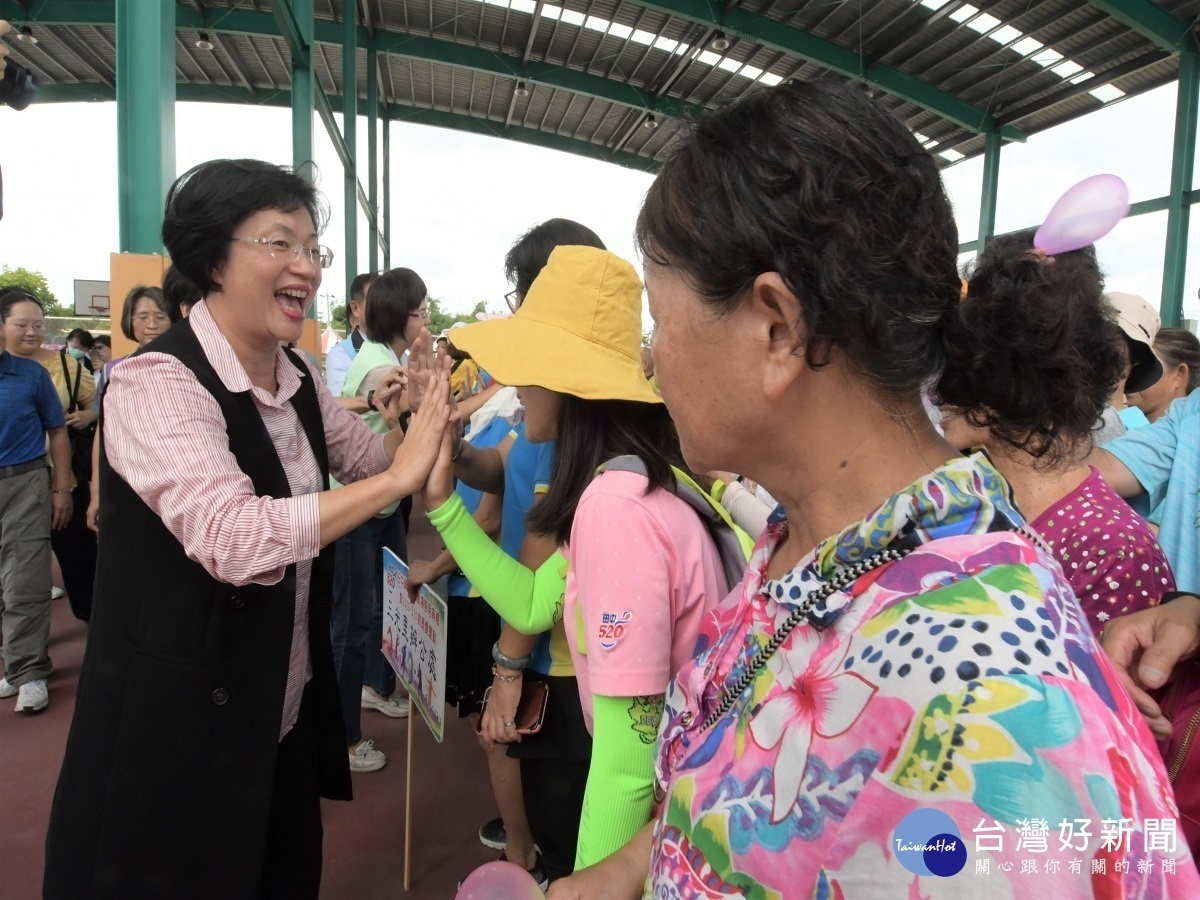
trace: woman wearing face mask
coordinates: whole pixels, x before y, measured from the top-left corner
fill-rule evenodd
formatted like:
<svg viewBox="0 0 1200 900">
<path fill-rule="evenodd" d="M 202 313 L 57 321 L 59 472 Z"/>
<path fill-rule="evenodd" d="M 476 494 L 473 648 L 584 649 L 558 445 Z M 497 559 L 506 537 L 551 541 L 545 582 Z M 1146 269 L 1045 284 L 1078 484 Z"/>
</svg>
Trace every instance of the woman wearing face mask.
<svg viewBox="0 0 1200 900">
<path fill-rule="evenodd" d="M 91 358 L 91 353 L 96 343 L 90 332 L 82 328 L 74 328 L 68 334 L 65 341 L 65 350 L 85 366 L 90 373 L 95 371 Z"/>
<path fill-rule="evenodd" d="M 87 463 L 91 454 L 91 439 L 98 414 L 94 408 L 94 381 L 92 373 L 74 354 L 65 350 L 57 351 L 44 347 L 45 323 L 40 301 L 28 293 L 27 299 L 14 304 L 6 325 L 8 353 L 42 364 L 50 376 L 65 414 L 72 446 L 72 471 L 70 475 L 72 498 L 72 516 L 66 527 L 51 531 L 52 546 L 62 572 L 64 585 L 74 616 L 86 622 L 90 615 L 96 556 L 95 536 L 87 529 L 85 516 L 90 500 L 90 472 Z"/>
</svg>

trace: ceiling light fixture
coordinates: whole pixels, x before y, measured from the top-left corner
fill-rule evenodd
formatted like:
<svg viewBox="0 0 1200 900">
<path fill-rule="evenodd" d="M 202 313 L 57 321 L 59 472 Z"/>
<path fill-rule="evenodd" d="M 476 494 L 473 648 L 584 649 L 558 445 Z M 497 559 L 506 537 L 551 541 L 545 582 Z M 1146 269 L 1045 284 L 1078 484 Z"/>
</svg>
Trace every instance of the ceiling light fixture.
<svg viewBox="0 0 1200 900">
<path fill-rule="evenodd" d="M 208 51 L 212 51 L 214 49 L 214 45 L 207 32 L 199 32 L 195 45 L 199 49 Z"/>
<path fill-rule="evenodd" d="M 719 52 L 723 52 L 729 49 L 731 42 L 723 31 L 717 31 L 708 46 L 712 51 Z"/>
<path fill-rule="evenodd" d="M 528 89 L 524 81 L 519 81 L 514 91 L 514 95 L 517 97 L 528 97 L 530 92 Z"/>
<path fill-rule="evenodd" d="M 653 114 L 649 114 L 643 124 L 643 127 L 652 130 L 659 127 L 659 123 Z"/>
<path fill-rule="evenodd" d="M 16 38 L 19 42 L 35 45 L 39 43 L 38 38 L 34 36 L 30 27 L 26 25 L 20 28 Z"/>
</svg>

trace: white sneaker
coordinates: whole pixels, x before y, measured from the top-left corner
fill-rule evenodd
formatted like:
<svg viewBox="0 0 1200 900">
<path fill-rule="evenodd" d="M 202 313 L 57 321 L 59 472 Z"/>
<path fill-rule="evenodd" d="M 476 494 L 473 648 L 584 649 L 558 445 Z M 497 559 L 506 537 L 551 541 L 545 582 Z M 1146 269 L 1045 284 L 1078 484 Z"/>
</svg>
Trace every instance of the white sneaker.
<svg viewBox="0 0 1200 900">
<path fill-rule="evenodd" d="M 48 692 L 46 680 L 34 680 L 21 685 L 18 690 L 18 699 L 14 710 L 19 713 L 36 713 L 45 709 L 48 704 Z"/>
<path fill-rule="evenodd" d="M 14 696 L 18 693 L 18 688 L 9 684 L 5 676 L 4 678 L 0 678 L 0 699 L 8 698 Z"/>
<path fill-rule="evenodd" d="M 366 740 L 360 742 L 353 753 L 349 753 L 349 764 L 351 771 L 363 773 L 376 771 L 383 768 L 387 761 L 386 755 L 381 751 L 374 749 L 373 740 Z"/>
<path fill-rule="evenodd" d="M 65 591 L 60 587 L 56 586 L 52 586 L 51 595 L 50 594 L 51 600 L 56 600 L 60 599 L 65 595 Z"/>
<path fill-rule="evenodd" d="M 379 698 L 364 687 L 361 692 L 360 706 L 365 709 L 374 709 L 392 718 L 406 718 L 409 714 L 409 699 L 396 693 L 388 698 Z"/>
</svg>

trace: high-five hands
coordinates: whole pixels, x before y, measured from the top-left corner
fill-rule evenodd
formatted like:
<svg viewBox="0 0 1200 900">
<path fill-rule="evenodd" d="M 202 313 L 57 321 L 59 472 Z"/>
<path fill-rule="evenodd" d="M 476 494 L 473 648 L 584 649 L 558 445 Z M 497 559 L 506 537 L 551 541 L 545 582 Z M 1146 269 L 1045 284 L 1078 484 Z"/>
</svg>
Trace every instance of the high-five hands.
<svg viewBox="0 0 1200 900">
<path fill-rule="evenodd" d="M 402 497 L 420 490 L 429 477 L 430 471 L 438 461 L 450 418 L 451 410 L 448 378 L 436 377 L 426 389 L 424 402 L 421 409 L 413 416 L 403 442 L 395 454 L 389 472 L 403 485 Z"/>
</svg>

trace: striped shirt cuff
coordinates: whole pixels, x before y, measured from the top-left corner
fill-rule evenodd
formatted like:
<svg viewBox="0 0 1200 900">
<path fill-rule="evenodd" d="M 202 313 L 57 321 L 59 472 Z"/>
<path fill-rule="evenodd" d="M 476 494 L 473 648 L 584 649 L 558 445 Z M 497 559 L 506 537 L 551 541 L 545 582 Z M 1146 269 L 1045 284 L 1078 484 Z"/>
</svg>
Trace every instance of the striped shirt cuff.
<svg viewBox="0 0 1200 900">
<path fill-rule="evenodd" d="M 296 560 L 314 559 L 320 552 L 321 548 L 320 540 L 319 493 L 310 493 L 288 499 L 291 537 Z"/>
</svg>

